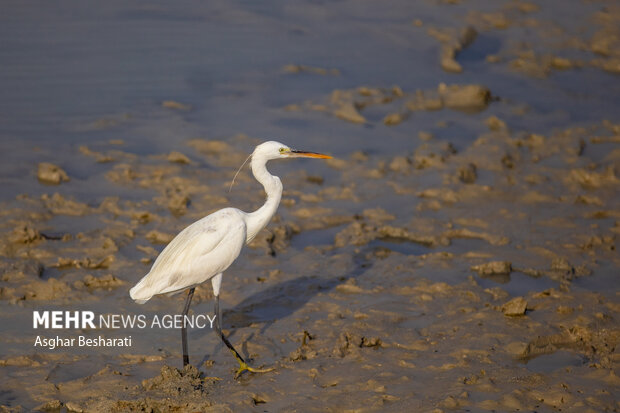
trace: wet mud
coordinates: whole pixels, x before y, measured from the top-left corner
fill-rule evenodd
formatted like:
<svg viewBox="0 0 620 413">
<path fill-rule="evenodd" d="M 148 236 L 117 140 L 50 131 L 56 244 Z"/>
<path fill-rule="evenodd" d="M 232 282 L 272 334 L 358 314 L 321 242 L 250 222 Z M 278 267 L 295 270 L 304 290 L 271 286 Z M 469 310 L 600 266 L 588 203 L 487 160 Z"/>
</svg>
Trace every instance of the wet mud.
<svg viewBox="0 0 620 413">
<path fill-rule="evenodd" d="M 5 176 L 0 211 L 0 411 L 100 412 L 233 411 L 531 411 L 594 412 L 618 410 L 620 313 L 618 236 L 620 232 L 620 101 L 610 96 L 618 87 L 620 9 L 613 2 L 575 3 L 572 13 L 586 16 L 579 29 L 571 26 L 573 14 L 551 19 L 549 8 L 537 2 L 488 2 L 438 1 L 415 7 L 398 5 L 398 31 L 380 34 L 395 16 L 363 20 L 374 38 L 408 51 L 402 40 L 424 42 L 426 66 L 422 81 L 399 85 L 401 78 L 355 77 L 353 65 L 296 61 L 272 65 L 268 75 L 299 90 L 268 101 L 267 117 L 277 124 L 300 128 L 290 146 L 330 153 L 335 158 L 325 162 L 272 162 L 268 167 L 283 180 L 284 192 L 277 214 L 224 275 L 222 296 L 224 332 L 252 366 L 273 368 L 272 372 L 233 377 L 237 363 L 210 328 L 189 330 L 190 365 L 181 369 L 180 331 L 163 329 L 59 330 L 38 331 L 31 328 L 34 309 L 85 310 L 103 314 L 181 313 L 184 295 L 155 298 L 142 307 L 131 301 L 127 291 L 147 272 L 160 251 L 184 226 L 214 211 L 231 205 L 250 212 L 262 204 L 264 194 L 246 166 L 230 190 L 232 177 L 256 144 L 277 137 L 250 133 L 251 125 L 230 123 L 216 134 L 197 119 L 210 116 L 200 102 L 168 95 L 141 106 L 92 119 L 72 120 L 72 130 L 89 138 L 51 145 L 39 140 L 35 151 L 18 143 Z M 32 347 L 36 335 L 131 337 L 132 346 L 94 349 Z M 242 86 L 227 85 L 218 98 L 224 105 L 266 85 L 248 73 Z M 211 285 L 197 287 L 191 313 L 213 314 Z M 228 5 L 223 16 L 235 22 L 251 12 Z M 581 79 L 598 79 L 587 92 L 570 88 Z M 287 12 L 299 19 L 298 8 L 327 13 L 328 8 L 297 5 Z M 583 99 L 608 108 L 580 114 Z M 169 143 L 156 138 L 177 128 L 183 132 Z M 307 22 L 286 30 L 295 35 L 308 31 Z M 10 143 L 11 133 L 2 132 L 3 147 Z M 519 93 L 522 85 L 543 95 Z M 563 101 L 566 106 L 554 109 L 545 104 Z M 153 18 L 158 11 L 140 11 Z"/>
</svg>

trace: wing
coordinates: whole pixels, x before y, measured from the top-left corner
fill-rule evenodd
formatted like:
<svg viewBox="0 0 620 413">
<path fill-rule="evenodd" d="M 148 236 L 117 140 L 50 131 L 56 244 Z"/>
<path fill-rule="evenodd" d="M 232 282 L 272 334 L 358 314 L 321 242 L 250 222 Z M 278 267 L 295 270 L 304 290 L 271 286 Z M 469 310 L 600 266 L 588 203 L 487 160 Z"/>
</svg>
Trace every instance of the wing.
<svg viewBox="0 0 620 413">
<path fill-rule="evenodd" d="M 150 271 L 129 293 L 134 300 L 144 302 L 154 295 L 175 292 L 197 285 L 226 270 L 238 256 L 245 242 L 246 236 L 246 225 L 241 212 L 232 208 L 227 208 L 216 212 L 194 223 L 186 228 L 175 237 L 158 256 Z"/>
</svg>

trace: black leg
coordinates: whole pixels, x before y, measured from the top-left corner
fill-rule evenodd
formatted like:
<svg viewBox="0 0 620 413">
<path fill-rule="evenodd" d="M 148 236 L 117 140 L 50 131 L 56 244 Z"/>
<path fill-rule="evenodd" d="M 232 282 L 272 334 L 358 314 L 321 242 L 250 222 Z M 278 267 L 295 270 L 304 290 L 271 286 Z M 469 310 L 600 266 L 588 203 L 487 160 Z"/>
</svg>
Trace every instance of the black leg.
<svg viewBox="0 0 620 413">
<path fill-rule="evenodd" d="M 273 370 L 273 368 L 267 369 L 257 369 L 250 367 L 224 335 L 221 329 L 221 313 L 219 305 L 219 295 L 215 295 L 215 303 L 216 325 L 216 330 L 218 334 L 224 343 L 233 354 L 239 363 L 240 366 L 235 375 L 235 378 L 238 378 L 245 370 L 255 373 L 259 373 L 268 372 Z"/>
<path fill-rule="evenodd" d="M 182 337 L 183 362 L 183 367 L 189 364 L 189 360 L 187 338 L 187 333 L 185 325 L 185 316 L 187 315 L 195 289 L 196 288 L 191 288 L 188 292 L 187 298 L 185 304 L 183 312 Z"/>
<path fill-rule="evenodd" d="M 219 305 L 219 296 L 215 296 L 215 302 L 216 326 L 216 330 L 218 334 L 221 338 L 224 343 L 233 353 L 240 363 L 245 363 L 245 361 L 232 345 L 229 341 L 224 335 L 221 329 L 220 318 L 221 320 L 221 313 Z"/>
</svg>

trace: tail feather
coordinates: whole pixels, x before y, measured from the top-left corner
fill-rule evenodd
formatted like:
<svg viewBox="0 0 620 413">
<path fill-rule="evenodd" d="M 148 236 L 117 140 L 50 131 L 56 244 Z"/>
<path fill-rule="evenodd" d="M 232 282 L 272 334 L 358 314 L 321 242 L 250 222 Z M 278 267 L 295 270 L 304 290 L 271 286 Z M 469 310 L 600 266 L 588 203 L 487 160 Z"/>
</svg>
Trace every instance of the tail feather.
<svg viewBox="0 0 620 413">
<path fill-rule="evenodd" d="M 144 281 L 146 277 L 145 277 L 137 283 L 134 287 L 129 290 L 130 297 L 138 304 L 143 304 L 147 302 L 153 295 L 143 289 L 145 284 Z"/>
</svg>

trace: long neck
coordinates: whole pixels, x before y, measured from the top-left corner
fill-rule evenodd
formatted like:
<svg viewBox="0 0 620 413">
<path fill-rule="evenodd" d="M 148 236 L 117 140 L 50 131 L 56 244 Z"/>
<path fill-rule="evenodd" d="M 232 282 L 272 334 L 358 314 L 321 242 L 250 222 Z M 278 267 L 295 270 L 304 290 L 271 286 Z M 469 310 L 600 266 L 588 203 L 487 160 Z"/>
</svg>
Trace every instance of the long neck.
<svg viewBox="0 0 620 413">
<path fill-rule="evenodd" d="M 252 157 L 251 165 L 252 171 L 256 179 L 262 184 L 267 195 L 266 203 L 257 210 L 251 213 L 247 214 L 247 233 L 246 242 L 250 242 L 255 237 L 259 231 L 265 227 L 275 213 L 280 202 L 283 188 L 280 179 L 276 176 L 271 175 L 266 168 L 266 160 Z"/>
</svg>

